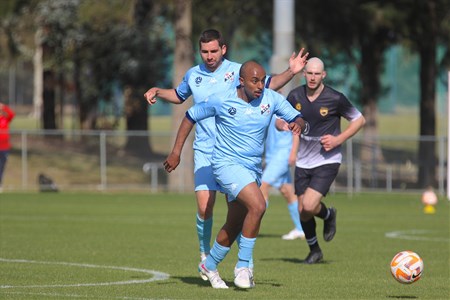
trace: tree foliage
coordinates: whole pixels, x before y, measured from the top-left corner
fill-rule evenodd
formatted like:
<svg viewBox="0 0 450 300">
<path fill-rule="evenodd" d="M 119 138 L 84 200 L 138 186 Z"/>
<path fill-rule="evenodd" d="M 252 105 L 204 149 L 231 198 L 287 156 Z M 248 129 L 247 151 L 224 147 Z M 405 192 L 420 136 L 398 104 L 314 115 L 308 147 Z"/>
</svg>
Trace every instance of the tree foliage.
<svg viewBox="0 0 450 300">
<path fill-rule="evenodd" d="M 46 46 L 45 69 L 54 71 L 59 80 L 74 82 L 76 99 L 80 117 L 80 126 L 84 128 L 96 128 L 95 116 L 99 101 L 110 101 L 112 88 L 118 85 L 121 89 L 132 88 L 135 106 L 146 88 L 160 84 L 171 87 L 172 72 L 170 64 L 173 59 L 174 45 L 174 24 L 177 1 L 149 0 L 115 0 L 103 1 L 81 0 L 2 0 L 0 4 L 1 29 L 0 40 L 0 54 L 9 60 L 22 56 L 31 57 L 34 46 L 34 31 L 42 29 L 41 42 Z M 435 112 L 433 87 L 439 74 L 446 74 L 446 70 L 450 65 L 450 13 L 448 0 L 400 0 L 396 1 L 376 0 L 306 0 L 295 2 L 296 28 L 296 41 L 299 46 L 305 46 L 312 56 L 321 56 L 329 69 L 339 66 L 340 74 L 328 81 L 343 83 L 356 70 L 359 80 L 351 89 L 350 99 L 361 104 L 368 120 L 365 134 L 376 135 L 378 99 L 390 88 L 381 84 L 381 75 L 384 69 L 384 54 L 391 46 L 400 44 L 421 56 L 421 135 L 435 135 Z M 192 46 L 197 49 L 197 37 L 205 28 L 216 28 L 223 32 L 228 42 L 229 50 L 228 55 L 248 49 L 255 52 L 255 56 L 267 56 L 272 50 L 271 40 L 273 24 L 273 1 L 246 1 L 224 0 L 220 1 L 192 0 Z M 147 129 L 146 124 L 140 122 L 130 125 L 129 129 Z M 143 116 L 131 113 L 126 118 L 142 120 Z M 425 147 L 421 155 L 428 156 L 435 152 Z M 444 53 L 438 57 L 435 49 L 440 46 L 444 48 Z M 139 111 L 132 104 L 126 112 Z M 432 156 L 426 165 L 434 165 Z M 427 174 L 433 173 L 432 167 Z"/>
</svg>

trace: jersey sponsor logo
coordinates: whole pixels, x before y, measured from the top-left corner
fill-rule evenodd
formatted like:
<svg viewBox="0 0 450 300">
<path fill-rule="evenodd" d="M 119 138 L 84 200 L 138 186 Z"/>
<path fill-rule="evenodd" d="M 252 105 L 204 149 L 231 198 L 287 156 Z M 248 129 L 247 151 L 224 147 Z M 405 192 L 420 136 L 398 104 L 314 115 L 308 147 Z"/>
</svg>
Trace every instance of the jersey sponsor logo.
<svg viewBox="0 0 450 300">
<path fill-rule="evenodd" d="M 328 113 L 328 108 L 326 107 L 321 107 L 319 111 L 321 116 L 325 117 Z"/>
<path fill-rule="evenodd" d="M 231 106 L 228 110 L 229 114 L 231 115 L 235 115 L 236 113 L 236 108 L 232 107 Z"/>
<path fill-rule="evenodd" d="M 248 115 L 253 114 L 253 110 L 250 108 L 246 108 L 246 110 L 244 112 L 245 115 Z"/>
<path fill-rule="evenodd" d="M 261 110 L 261 115 L 265 115 L 263 114 L 268 115 L 270 112 L 270 104 L 263 104 L 260 106 Z"/>
<path fill-rule="evenodd" d="M 295 109 L 298 111 L 300 111 L 302 107 L 300 103 L 298 103 L 295 105 Z"/>
<path fill-rule="evenodd" d="M 230 81 L 234 81 L 234 71 L 232 72 L 228 72 L 224 74 L 224 82 Z"/>
<path fill-rule="evenodd" d="M 200 77 L 196 77 L 195 80 L 196 85 L 199 85 L 202 81 L 202 77 L 198 76 Z"/>
</svg>

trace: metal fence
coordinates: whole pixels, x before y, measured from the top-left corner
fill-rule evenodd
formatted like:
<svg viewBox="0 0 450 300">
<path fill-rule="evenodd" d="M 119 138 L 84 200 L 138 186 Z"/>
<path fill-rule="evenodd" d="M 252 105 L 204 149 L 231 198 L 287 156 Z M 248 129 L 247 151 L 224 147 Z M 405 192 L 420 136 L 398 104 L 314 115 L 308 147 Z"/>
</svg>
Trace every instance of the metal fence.
<svg viewBox="0 0 450 300">
<path fill-rule="evenodd" d="M 84 131 L 44 131 L 12 130 L 11 141 L 13 145 L 4 174 L 3 191 L 37 191 L 41 189 L 37 179 L 41 174 L 52 179 L 58 190 L 71 191 L 97 190 L 108 191 L 193 192 L 193 187 L 187 184 L 174 187 L 169 184 L 168 176 L 193 177 L 181 164 L 177 170 L 168 175 L 163 169 L 162 162 L 171 149 L 173 138 L 171 132 Z M 413 137 L 387 137 L 379 136 L 371 140 L 357 136 L 343 144 L 343 162 L 338 176 L 332 187 L 333 191 L 353 193 L 368 191 L 415 191 L 420 161 L 417 154 L 420 141 L 425 138 Z M 445 195 L 447 158 L 447 137 L 426 138 L 426 141 L 434 142 L 438 159 L 435 190 L 441 195 Z M 150 148 L 144 149 L 136 149 L 147 142 Z"/>
</svg>

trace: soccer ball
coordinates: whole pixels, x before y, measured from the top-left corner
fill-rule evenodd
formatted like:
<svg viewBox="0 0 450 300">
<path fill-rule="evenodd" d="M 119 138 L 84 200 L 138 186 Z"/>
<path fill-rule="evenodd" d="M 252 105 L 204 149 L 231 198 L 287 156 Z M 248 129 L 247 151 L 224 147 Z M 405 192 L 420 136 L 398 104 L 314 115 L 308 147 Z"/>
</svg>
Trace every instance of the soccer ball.
<svg viewBox="0 0 450 300">
<path fill-rule="evenodd" d="M 390 264 L 391 273 L 394 278 L 399 282 L 403 284 L 410 284 L 420 279 L 423 273 L 423 261 L 421 257 L 416 253 L 412 251 L 406 250 L 398 253 L 394 256 Z"/>
</svg>

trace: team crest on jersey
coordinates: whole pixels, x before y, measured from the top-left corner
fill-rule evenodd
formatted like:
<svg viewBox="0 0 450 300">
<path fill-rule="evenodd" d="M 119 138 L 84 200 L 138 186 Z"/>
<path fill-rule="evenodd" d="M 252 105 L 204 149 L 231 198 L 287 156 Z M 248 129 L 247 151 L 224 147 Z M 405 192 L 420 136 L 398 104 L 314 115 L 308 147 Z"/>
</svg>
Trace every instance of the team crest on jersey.
<svg viewBox="0 0 450 300">
<path fill-rule="evenodd" d="M 260 106 L 261 110 L 261 115 L 268 115 L 270 112 L 270 104 L 263 104 Z"/>
<path fill-rule="evenodd" d="M 229 114 L 231 115 L 235 115 L 236 113 L 236 108 L 232 107 L 231 106 L 228 110 Z"/>
<path fill-rule="evenodd" d="M 298 111 L 300 111 L 302 107 L 300 103 L 298 103 L 295 105 L 295 109 Z"/>
<path fill-rule="evenodd" d="M 320 111 L 320 115 L 324 117 L 328 114 L 328 108 L 326 107 L 321 107 L 319 113 Z"/>
<path fill-rule="evenodd" d="M 200 77 L 196 77 L 195 80 L 196 85 L 199 85 L 202 81 L 202 77 L 198 76 Z"/>
<path fill-rule="evenodd" d="M 233 72 L 229 72 L 225 73 L 224 78 L 224 80 L 225 82 L 230 81 L 234 81 L 234 70 Z"/>
</svg>

